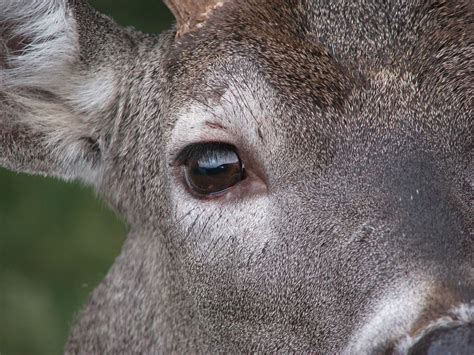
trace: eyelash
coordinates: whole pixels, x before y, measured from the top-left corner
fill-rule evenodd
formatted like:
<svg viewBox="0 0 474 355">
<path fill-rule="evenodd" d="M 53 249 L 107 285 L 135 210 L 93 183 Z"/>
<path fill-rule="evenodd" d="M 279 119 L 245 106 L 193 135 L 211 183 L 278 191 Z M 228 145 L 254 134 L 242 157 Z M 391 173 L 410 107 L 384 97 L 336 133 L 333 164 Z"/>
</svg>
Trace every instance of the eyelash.
<svg viewBox="0 0 474 355">
<path fill-rule="evenodd" d="M 237 149 L 232 145 L 227 143 L 217 142 L 206 142 L 200 143 L 192 144 L 186 147 L 179 153 L 175 159 L 175 164 L 178 166 L 186 164 L 190 160 L 199 158 L 203 156 L 211 151 L 218 150 L 227 150 L 234 151 L 238 154 Z"/>
</svg>

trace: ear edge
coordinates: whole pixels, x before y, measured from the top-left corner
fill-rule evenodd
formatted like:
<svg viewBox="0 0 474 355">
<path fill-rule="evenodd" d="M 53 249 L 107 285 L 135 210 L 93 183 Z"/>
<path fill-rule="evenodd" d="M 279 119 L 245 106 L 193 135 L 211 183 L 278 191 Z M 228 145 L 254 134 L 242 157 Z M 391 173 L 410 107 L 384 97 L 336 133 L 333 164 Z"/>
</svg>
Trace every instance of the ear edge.
<svg viewBox="0 0 474 355">
<path fill-rule="evenodd" d="M 53 175 L 68 180 L 78 178 L 88 183 L 92 183 L 100 178 L 101 172 L 99 164 L 102 152 L 101 148 L 97 149 L 104 123 L 99 123 L 97 115 L 104 115 L 110 108 L 117 94 L 114 88 L 114 76 L 109 72 L 86 74 L 80 72 L 78 35 L 77 26 L 72 10 L 63 0 L 33 0 L 29 3 L 19 0 L 7 0 L 0 8 L 0 52 L 0 97 L 0 165 L 13 170 L 44 175 Z M 12 37 L 15 45 L 10 49 L 11 42 Z"/>
</svg>

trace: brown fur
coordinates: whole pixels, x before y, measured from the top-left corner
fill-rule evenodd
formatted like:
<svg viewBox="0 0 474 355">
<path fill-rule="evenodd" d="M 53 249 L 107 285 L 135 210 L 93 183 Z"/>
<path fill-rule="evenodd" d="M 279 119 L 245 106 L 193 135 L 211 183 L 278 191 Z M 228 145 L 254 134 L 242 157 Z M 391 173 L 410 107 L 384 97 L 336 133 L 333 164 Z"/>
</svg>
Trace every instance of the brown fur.
<svg viewBox="0 0 474 355">
<path fill-rule="evenodd" d="M 35 72 L 23 82 L 30 69 L 13 59 L 28 53 L 28 48 L 9 48 L 9 38 L 2 38 L 1 73 L 9 80 L 0 89 L 0 164 L 10 169 L 80 179 L 94 185 L 101 196 L 130 223 L 131 231 L 120 255 L 103 283 L 95 290 L 72 331 L 66 353 L 261 352 L 374 353 L 399 349 L 399 340 L 460 305 L 471 310 L 474 297 L 472 219 L 472 76 L 473 60 L 472 5 L 470 1 L 253 1 L 226 1 L 207 15 L 203 24 L 176 37 L 176 29 L 155 37 L 120 27 L 79 0 L 55 8 L 55 14 L 68 13 L 64 35 L 70 45 L 64 52 L 52 46 L 50 55 L 42 57 L 45 63 L 56 63 L 46 80 L 34 82 L 44 72 Z M 185 189 L 177 156 L 188 144 L 220 140 L 235 146 L 250 176 L 223 199 L 199 200 Z M 9 22 L 0 22 L 0 34 L 18 31 L 19 25 L 46 16 L 44 11 L 29 9 L 32 15 L 24 17 L 10 10 Z M 446 285 L 446 294 L 457 296 L 438 302 L 436 285 Z M 96 84 L 98 100 L 80 101 Z M 474 320 L 473 312 L 455 321 L 468 324 Z M 62 36 L 43 38 L 37 32 L 33 35 L 48 43 Z M 65 4 L 59 0 L 47 0 L 47 4 Z M 20 69 L 13 73 L 7 70 L 10 64 Z M 256 192 L 250 186 L 265 186 Z"/>
</svg>

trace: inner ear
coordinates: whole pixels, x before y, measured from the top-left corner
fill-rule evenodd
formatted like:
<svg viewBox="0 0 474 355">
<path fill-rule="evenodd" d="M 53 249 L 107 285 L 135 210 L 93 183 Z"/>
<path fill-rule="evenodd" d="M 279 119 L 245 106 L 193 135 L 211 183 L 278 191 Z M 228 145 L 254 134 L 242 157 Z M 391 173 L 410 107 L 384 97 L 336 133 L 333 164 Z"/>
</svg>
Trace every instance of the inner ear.
<svg viewBox="0 0 474 355">
<path fill-rule="evenodd" d="M 13 25 L 12 23 L 4 22 L 0 30 L 0 36 L 5 39 L 5 45 L 4 49 L 8 55 L 20 55 L 28 46 L 32 44 L 33 37 L 25 35 L 21 35 L 12 31 Z"/>
<path fill-rule="evenodd" d="M 98 140 L 92 137 L 82 137 L 81 139 L 84 141 L 87 146 L 87 150 L 94 154 L 99 156 L 101 153 L 101 149 Z"/>
<path fill-rule="evenodd" d="M 4 68 L 9 69 L 7 58 L 21 54 L 24 51 L 25 47 L 31 44 L 31 39 L 25 36 L 21 36 L 14 33 L 11 29 L 12 25 L 5 21 L 4 23 L 0 24 L 0 37 L 4 40 L 0 42 L 0 68 Z"/>
</svg>

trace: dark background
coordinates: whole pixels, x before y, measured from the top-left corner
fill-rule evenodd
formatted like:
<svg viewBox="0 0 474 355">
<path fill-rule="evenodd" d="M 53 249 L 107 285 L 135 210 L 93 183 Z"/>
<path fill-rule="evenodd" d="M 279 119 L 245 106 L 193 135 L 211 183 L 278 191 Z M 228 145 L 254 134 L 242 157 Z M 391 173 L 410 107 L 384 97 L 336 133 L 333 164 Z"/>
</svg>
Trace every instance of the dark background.
<svg viewBox="0 0 474 355">
<path fill-rule="evenodd" d="M 92 290 L 104 276 L 119 252 L 126 233 L 126 226 L 96 198 L 92 190 L 78 184 L 68 184 L 52 179 L 15 174 L 0 168 L 0 355 L 27 354 L 61 354 L 72 321 Z M 160 0 L 90 0 L 91 4 L 99 10 L 110 15 L 121 25 L 133 26 L 143 31 L 157 33 L 170 26 L 173 18 Z"/>
</svg>

